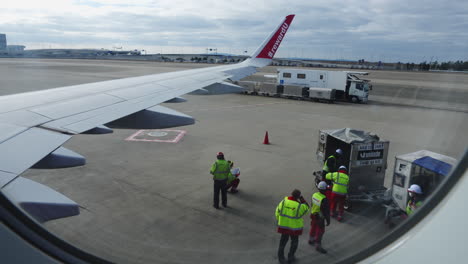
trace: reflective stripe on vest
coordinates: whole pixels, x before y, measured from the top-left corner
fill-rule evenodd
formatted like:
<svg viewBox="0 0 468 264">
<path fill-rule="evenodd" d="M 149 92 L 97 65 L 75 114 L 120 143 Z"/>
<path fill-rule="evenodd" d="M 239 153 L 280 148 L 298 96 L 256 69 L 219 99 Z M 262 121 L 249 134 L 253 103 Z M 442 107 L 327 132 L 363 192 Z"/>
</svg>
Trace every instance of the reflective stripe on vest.
<svg viewBox="0 0 468 264">
<path fill-rule="evenodd" d="M 324 198 L 326 198 L 327 197 L 323 194 L 319 192 L 317 192 L 312 195 L 312 205 L 311 214 L 319 214 L 322 218 L 323 216 L 323 215 L 320 209 L 321 209 L 321 204 Z"/>
<path fill-rule="evenodd" d="M 278 225 L 278 227 L 285 229 L 296 231 L 298 230 L 302 230 L 303 228 L 304 227 L 294 228 L 291 227 Z"/>
<path fill-rule="evenodd" d="M 348 190 L 349 177 L 347 174 L 338 172 L 334 172 L 333 174 L 332 172 L 331 178 L 333 182 L 333 185 L 332 192 L 336 194 L 342 195 L 346 195 Z"/>
<path fill-rule="evenodd" d="M 213 179 L 216 180 L 225 180 L 227 179 L 230 172 L 230 167 L 228 163 L 226 161 L 222 160 L 217 160 L 215 163 L 215 169 L 213 173 Z"/>
<path fill-rule="evenodd" d="M 299 215 L 301 206 L 303 205 L 301 204 L 299 204 L 298 208 L 297 206 L 296 214 L 295 216 L 291 216 L 284 214 L 283 215 L 284 203 L 287 199 L 286 199 L 284 200 L 283 201 L 282 206 L 280 212 L 280 216 L 285 217 L 292 219 L 299 219 L 302 217 L 300 216 Z"/>
<path fill-rule="evenodd" d="M 325 162 L 322 169 L 324 171 L 329 172 L 329 169 L 327 163 L 330 158 L 335 158 L 336 161 L 336 159 L 334 155 L 332 155 L 328 157 Z"/>
<path fill-rule="evenodd" d="M 304 214 L 308 212 L 309 208 L 307 204 L 302 204 L 298 202 L 293 200 L 289 200 L 288 197 L 285 197 L 276 208 L 276 215 L 278 222 L 277 226 L 283 229 L 298 231 L 302 230 L 304 225 L 302 217 Z"/>
</svg>

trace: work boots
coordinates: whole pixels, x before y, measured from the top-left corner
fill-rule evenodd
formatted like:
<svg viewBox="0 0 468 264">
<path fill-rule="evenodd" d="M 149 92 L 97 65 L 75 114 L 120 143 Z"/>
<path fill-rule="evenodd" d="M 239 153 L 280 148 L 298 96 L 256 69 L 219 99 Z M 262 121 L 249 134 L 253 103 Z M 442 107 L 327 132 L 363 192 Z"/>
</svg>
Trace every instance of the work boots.
<svg viewBox="0 0 468 264">
<path fill-rule="evenodd" d="M 327 253 L 327 249 L 326 251 L 325 249 L 320 246 L 322 245 L 317 245 L 316 250 L 317 251 L 323 254 L 326 254 Z"/>
</svg>

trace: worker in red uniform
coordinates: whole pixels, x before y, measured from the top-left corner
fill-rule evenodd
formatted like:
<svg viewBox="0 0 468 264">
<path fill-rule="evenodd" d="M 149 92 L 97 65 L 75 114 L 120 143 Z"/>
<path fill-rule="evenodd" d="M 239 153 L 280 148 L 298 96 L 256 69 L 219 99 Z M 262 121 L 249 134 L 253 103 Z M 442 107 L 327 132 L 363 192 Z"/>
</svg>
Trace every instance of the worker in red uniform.
<svg viewBox="0 0 468 264">
<path fill-rule="evenodd" d="M 322 181 L 318 184 L 319 193 L 318 191 L 312 195 L 311 220 L 311 227 L 309 235 L 309 239 L 308 243 L 311 245 L 315 245 L 316 250 L 321 253 L 326 254 L 327 252 L 322 246 L 322 238 L 325 231 L 325 220 L 327 227 L 330 223 L 330 214 L 329 202 L 325 194 L 327 187 L 326 182 Z"/>
<path fill-rule="evenodd" d="M 284 250 L 289 238 L 291 238 L 291 243 L 288 255 L 288 263 L 291 263 L 295 261 L 295 255 L 298 245 L 298 237 L 302 234 L 303 228 L 303 221 L 302 217 L 310 210 L 308 204 L 301 194 L 300 190 L 294 189 L 290 196 L 286 197 L 280 202 L 275 211 L 275 215 L 278 222 L 277 232 L 281 234 L 281 236 L 278 251 L 278 259 L 280 263 L 285 263 Z"/>
<path fill-rule="evenodd" d="M 347 173 L 347 168 L 344 166 L 340 166 L 337 172 L 330 173 L 326 174 L 326 179 L 332 182 L 333 186 L 331 196 L 331 204 L 330 208 L 332 217 L 336 217 L 339 222 L 343 219 L 344 209 L 344 205 L 348 191 L 349 177 Z M 339 207 L 338 216 L 337 216 L 336 211 L 337 207 Z"/>
<path fill-rule="evenodd" d="M 232 193 L 237 193 L 238 191 L 237 189 L 240 182 L 240 179 L 238 178 L 240 175 L 240 169 L 238 168 L 233 168 L 234 163 L 233 162 L 229 160 L 228 162 L 230 165 L 230 175 L 228 176 L 228 180 L 226 188 L 226 190 L 231 192 Z"/>
</svg>

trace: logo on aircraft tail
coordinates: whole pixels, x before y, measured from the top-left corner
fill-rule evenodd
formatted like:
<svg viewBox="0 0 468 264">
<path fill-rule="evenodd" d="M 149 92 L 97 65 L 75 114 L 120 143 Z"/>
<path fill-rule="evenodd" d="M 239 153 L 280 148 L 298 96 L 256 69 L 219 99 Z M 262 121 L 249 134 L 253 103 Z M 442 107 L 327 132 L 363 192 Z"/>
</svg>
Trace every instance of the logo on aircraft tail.
<svg viewBox="0 0 468 264">
<path fill-rule="evenodd" d="M 257 56 L 256 58 L 261 58 L 272 59 L 279 47 L 281 42 L 284 38 L 285 35 L 294 17 L 294 15 L 288 15 L 285 20 L 262 50 Z"/>
</svg>

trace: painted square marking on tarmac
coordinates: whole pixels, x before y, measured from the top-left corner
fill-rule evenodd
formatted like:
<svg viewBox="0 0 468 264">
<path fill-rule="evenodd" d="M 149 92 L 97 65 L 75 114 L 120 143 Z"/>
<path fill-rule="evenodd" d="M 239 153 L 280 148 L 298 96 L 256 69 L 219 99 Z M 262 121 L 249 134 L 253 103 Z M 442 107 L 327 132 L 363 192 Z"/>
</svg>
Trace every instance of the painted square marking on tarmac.
<svg viewBox="0 0 468 264">
<path fill-rule="evenodd" d="M 186 131 L 182 130 L 140 130 L 135 133 L 129 137 L 124 140 L 131 141 L 135 141 L 154 142 L 177 143 L 181 140 L 186 133 Z"/>
</svg>

